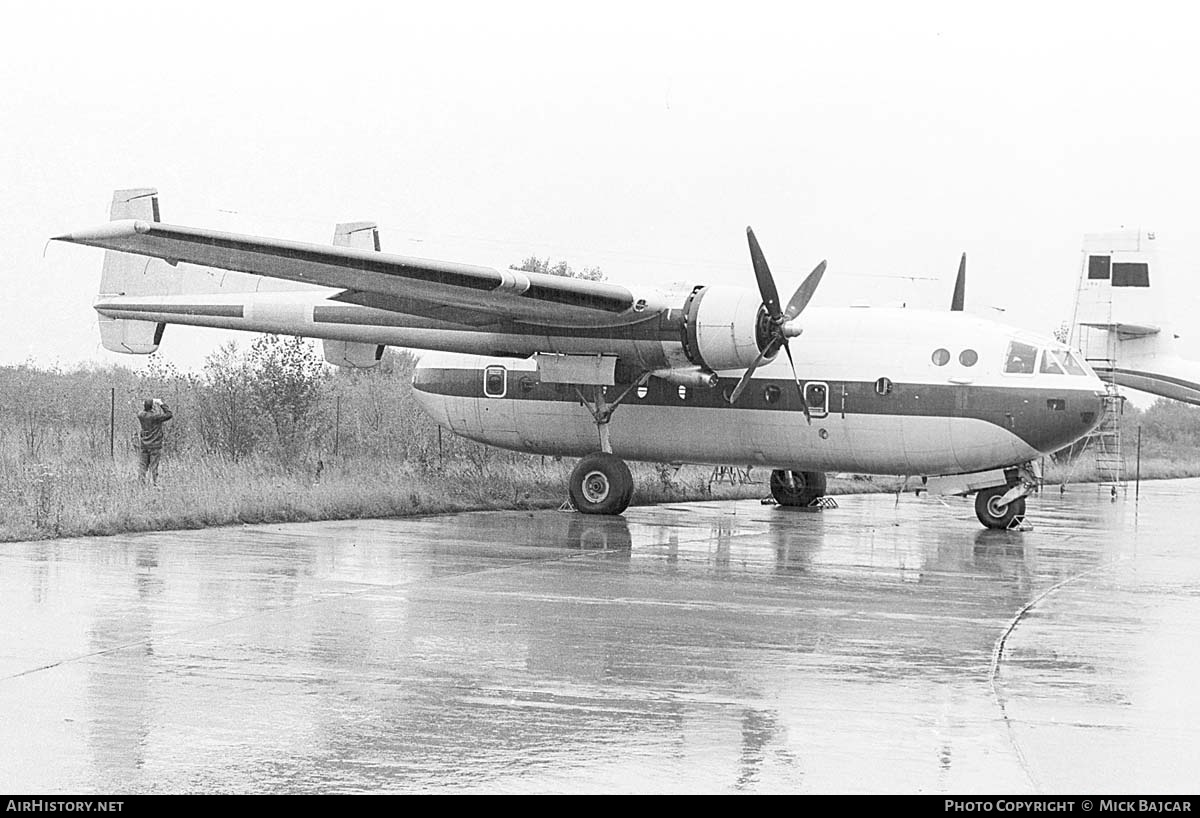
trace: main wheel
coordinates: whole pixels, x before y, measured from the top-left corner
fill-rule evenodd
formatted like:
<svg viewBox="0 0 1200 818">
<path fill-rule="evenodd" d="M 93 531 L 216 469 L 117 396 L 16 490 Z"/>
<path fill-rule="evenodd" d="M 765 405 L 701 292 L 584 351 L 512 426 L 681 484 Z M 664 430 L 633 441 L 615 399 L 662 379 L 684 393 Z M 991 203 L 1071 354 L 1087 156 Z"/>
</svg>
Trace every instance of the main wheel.
<svg viewBox="0 0 1200 818">
<path fill-rule="evenodd" d="M 977 493 L 975 499 L 975 511 L 980 522 L 986 527 L 996 529 L 1008 529 L 1016 518 L 1025 516 L 1026 500 L 1024 496 L 1012 501 L 1006 506 L 999 506 L 999 500 L 1009 490 L 1009 486 L 999 486 L 982 490 Z"/>
<path fill-rule="evenodd" d="M 782 506 L 807 507 L 815 500 L 825 494 L 827 485 L 826 474 L 819 472 L 790 471 L 791 480 L 787 470 L 775 470 L 771 472 L 770 485 L 772 496 Z"/>
<path fill-rule="evenodd" d="M 586 514 L 620 514 L 627 508 L 632 498 L 633 480 L 628 466 L 619 458 L 609 453 L 595 452 L 580 459 L 569 478 L 569 494 L 575 509 Z"/>
</svg>

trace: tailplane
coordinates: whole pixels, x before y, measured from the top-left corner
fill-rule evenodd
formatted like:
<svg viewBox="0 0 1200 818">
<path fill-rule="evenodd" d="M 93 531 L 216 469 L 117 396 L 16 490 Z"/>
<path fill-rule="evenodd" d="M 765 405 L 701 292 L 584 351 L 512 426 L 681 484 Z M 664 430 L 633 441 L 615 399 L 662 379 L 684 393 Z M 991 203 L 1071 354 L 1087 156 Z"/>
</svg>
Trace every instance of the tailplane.
<svg viewBox="0 0 1200 818">
<path fill-rule="evenodd" d="M 204 294 L 237 294 L 309 289 L 308 285 L 209 268 L 109 250 L 105 252 L 97 304 L 121 300 Z M 99 323 L 102 344 L 106 350 L 129 354 L 150 354 L 158 350 L 166 324 L 143 320 L 107 317 L 101 313 Z M 133 219 L 150 222 L 161 222 L 158 193 L 155 187 L 115 190 L 110 211 L 110 221 Z"/>
</svg>

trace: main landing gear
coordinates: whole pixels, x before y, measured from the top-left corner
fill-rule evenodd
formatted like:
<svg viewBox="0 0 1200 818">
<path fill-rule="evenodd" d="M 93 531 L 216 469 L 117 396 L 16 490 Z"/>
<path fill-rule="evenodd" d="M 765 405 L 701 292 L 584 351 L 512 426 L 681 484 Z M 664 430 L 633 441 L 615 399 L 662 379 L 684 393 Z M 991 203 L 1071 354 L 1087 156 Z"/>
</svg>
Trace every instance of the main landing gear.
<svg viewBox="0 0 1200 818">
<path fill-rule="evenodd" d="M 795 507 L 808 507 L 825 494 L 827 486 L 826 474 L 820 472 L 776 470 L 771 472 L 770 483 L 771 494 L 780 506 Z"/>
<path fill-rule="evenodd" d="M 632 497 L 634 486 L 630 470 L 623 460 L 608 452 L 594 452 L 580 459 L 569 478 L 569 495 L 575 508 L 582 513 L 614 515 L 621 514 L 628 506 Z"/>
<path fill-rule="evenodd" d="M 632 475 L 627 464 L 612 453 L 609 432 L 609 423 L 616 408 L 637 384 L 635 380 L 611 402 L 607 400 L 602 386 L 595 386 L 590 402 L 577 386 L 576 391 L 581 401 L 591 412 L 596 425 L 601 449 L 582 457 L 569 476 L 568 491 L 572 505 L 582 514 L 619 515 L 630 505 L 634 488 Z"/>
</svg>

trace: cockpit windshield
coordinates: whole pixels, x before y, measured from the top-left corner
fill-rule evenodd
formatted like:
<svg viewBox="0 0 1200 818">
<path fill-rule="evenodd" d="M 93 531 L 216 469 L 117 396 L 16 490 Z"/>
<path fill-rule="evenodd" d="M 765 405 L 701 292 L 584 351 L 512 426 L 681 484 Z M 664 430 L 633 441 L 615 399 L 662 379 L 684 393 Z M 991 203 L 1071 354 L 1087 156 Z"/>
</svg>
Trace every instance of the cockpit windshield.
<svg viewBox="0 0 1200 818">
<path fill-rule="evenodd" d="M 1033 345 L 1014 340 L 1008 344 L 1003 372 L 1007 374 L 1034 374 L 1034 373 L 1077 376 L 1086 376 L 1090 374 L 1087 368 L 1074 353 L 1066 349 L 1040 349 Z"/>
<path fill-rule="evenodd" d="M 1047 374 L 1068 374 L 1074 376 L 1085 376 L 1087 372 L 1070 351 L 1047 349 L 1043 354 L 1039 372 Z"/>
<path fill-rule="evenodd" d="M 1011 341 L 1006 354 L 1004 372 L 1008 374 L 1033 374 L 1039 350 L 1034 346 L 1017 341 Z"/>
<path fill-rule="evenodd" d="M 1040 349 L 1033 345 L 1014 340 L 1008 344 L 1003 372 L 1007 374 L 1032 374 L 1036 373 L 1077 376 L 1086 376 L 1090 374 L 1088 369 L 1074 353 L 1066 349 Z"/>
<path fill-rule="evenodd" d="M 1069 375 L 1078 376 L 1085 376 L 1089 374 L 1086 368 L 1080 364 L 1076 357 L 1072 352 L 1063 350 L 1057 352 L 1061 360 Z"/>
<path fill-rule="evenodd" d="M 1039 372 L 1046 374 L 1065 374 L 1065 370 L 1063 367 L 1054 350 L 1046 350 L 1043 355 Z"/>
</svg>

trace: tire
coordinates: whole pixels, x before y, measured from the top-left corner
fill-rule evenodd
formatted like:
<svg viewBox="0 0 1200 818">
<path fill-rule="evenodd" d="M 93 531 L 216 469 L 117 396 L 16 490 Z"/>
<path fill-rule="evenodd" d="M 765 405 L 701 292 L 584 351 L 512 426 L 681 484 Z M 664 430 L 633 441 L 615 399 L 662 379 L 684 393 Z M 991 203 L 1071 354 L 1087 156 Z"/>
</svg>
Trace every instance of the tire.
<svg viewBox="0 0 1200 818">
<path fill-rule="evenodd" d="M 780 506 L 799 507 L 809 507 L 812 502 L 825 494 L 827 486 L 826 474 L 819 472 L 791 471 L 792 478 L 790 486 L 788 479 L 788 470 L 775 470 L 771 472 L 770 485 L 771 494 Z"/>
<path fill-rule="evenodd" d="M 1009 490 L 1010 486 L 999 486 L 979 491 L 975 496 L 975 510 L 978 519 L 985 527 L 995 529 L 1008 529 L 1016 518 L 1024 517 L 1026 509 L 1026 498 L 1023 496 L 1011 502 L 1005 508 L 1000 508 L 996 504 L 1001 497 Z"/>
<path fill-rule="evenodd" d="M 620 515 L 629 505 L 633 492 L 633 479 L 628 466 L 619 458 L 609 453 L 595 452 L 580 459 L 569 478 L 569 493 L 573 506 L 583 514 Z"/>
</svg>

